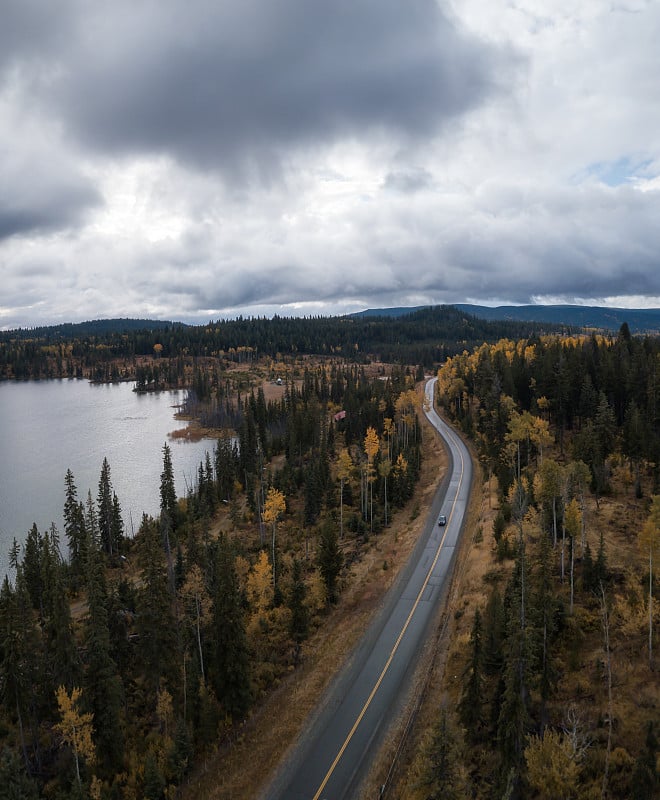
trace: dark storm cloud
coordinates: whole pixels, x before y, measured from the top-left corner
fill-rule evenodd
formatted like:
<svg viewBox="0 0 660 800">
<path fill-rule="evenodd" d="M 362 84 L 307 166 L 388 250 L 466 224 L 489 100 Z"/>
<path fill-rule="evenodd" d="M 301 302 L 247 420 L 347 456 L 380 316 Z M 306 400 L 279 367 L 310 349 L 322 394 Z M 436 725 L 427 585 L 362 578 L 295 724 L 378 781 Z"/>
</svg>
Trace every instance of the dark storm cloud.
<svg viewBox="0 0 660 800">
<path fill-rule="evenodd" d="M 316 4 L 303 0 L 245 0 L 241 3 L 194 2 L 120 2 L 82 5 L 69 49 L 62 53 L 61 76 L 49 96 L 55 110 L 89 146 L 115 152 L 165 152 L 190 164 L 231 168 L 242 165 L 268 172 L 292 145 L 316 146 L 342 137 L 384 132 L 412 139 L 436 132 L 443 124 L 477 104 L 494 89 L 494 77 L 507 68 L 506 57 L 456 29 L 434 0 L 338 0 Z"/>
<path fill-rule="evenodd" d="M 27 160 L 19 145 L 4 161 L 0 158 L 0 184 L 2 188 L 0 195 L 0 241 L 16 235 L 35 233 L 46 233 L 80 224 L 89 210 L 100 202 L 98 191 L 70 164 L 65 163 L 57 164 L 57 154 L 51 152 L 49 161 L 46 153 L 35 154 L 32 161 Z"/>
<path fill-rule="evenodd" d="M 67 1 L 55 3 L 43 2 L 39 0 L 3 0 L 0 10 L 0 68 L 25 64 L 27 60 L 35 59 L 40 60 L 47 56 L 52 46 L 69 27 L 67 9 L 70 5 Z"/>
</svg>

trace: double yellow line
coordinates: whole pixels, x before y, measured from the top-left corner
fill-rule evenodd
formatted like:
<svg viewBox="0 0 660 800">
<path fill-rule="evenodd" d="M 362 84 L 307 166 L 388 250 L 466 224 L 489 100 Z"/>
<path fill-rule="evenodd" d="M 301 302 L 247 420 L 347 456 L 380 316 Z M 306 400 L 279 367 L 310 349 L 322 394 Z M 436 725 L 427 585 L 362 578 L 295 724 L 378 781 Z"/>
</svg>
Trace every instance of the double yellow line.
<svg viewBox="0 0 660 800">
<path fill-rule="evenodd" d="M 361 722 L 382 682 L 391 664 L 408 627 L 425 591 L 433 571 L 437 563 L 445 541 L 454 513 L 464 474 L 464 459 L 460 446 L 458 449 L 461 466 L 458 486 L 452 504 L 446 527 L 432 563 L 413 605 L 384 666 L 378 678 L 352 727 L 314 796 L 311 800 L 320 800 L 321 795 Z M 456 445 L 456 439 L 450 434 L 453 439 Z"/>
</svg>

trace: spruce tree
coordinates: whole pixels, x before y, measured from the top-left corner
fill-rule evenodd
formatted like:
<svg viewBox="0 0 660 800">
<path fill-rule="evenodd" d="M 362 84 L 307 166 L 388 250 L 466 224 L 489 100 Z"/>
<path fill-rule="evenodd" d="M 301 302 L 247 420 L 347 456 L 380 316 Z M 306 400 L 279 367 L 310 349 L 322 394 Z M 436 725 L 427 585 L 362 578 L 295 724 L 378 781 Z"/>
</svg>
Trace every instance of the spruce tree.
<svg viewBox="0 0 660 800">
<path fill-rule="evenodd" d="M 164 561 L 162 549 L 156 525 L 149 519 L 141 525 L 140 534 L 139 563 L 141 570 L 141 583 L 138 596 L 138 607 L 137 626 L 139 634 L 138 644 L 140 669 L 147 696 L 147 703 L 154 707 L 157 693 L 165 684 L 171 692 L 176 688 L 178 683 L 177 670 L 177 632 L 173 607 L 174 598 L 169 588 L 168 575 Z"/>
<path fill-rule="evenodd" d="M 434 727 L 431 740 L 427 748 L 427 767 L 424 779 L 424 784 L 429 787 L 426 796 L 427 800 L 457 800 L 464 796 L 460 770 L 459 744 L 460 740 L 460 735 L 452 721 L 446 708 L 442 708 L 437 722 Z"/>
<path fill-rule="evenodd" d="M 39 800 L 39 793 L 37 784 L 29 775 L 15 752 L 8 746 L 4 746 L 0 758 L 0 800 Z"/>
<path fill-rule="evenodd" d="M 343 564 L 343 555 L 339 546 L 337 534 L 332 521 L 326 521 L 321 528 L 317 558 L 317 563 L 326 591 L 327 602 L 333 604 L 338 600 L 338 581 Z"/>
<path fill-rule="evenodd" d="M 88 597 L 88 611 L 83 634 L 86 657 L 86 667 L 84 679 L 84 696 L 89 710 L 94 716 L 94 741 L 99 762 L 99 775 L 109 779 L 122 769 L 124 756 L 124 735 L 122 722 L 123 686 L 112 654 L 108 620 L 108 596 L 101 551 L 88 541 L 87 589 Z"/>
<path fill-rule="evenodd" d="M 26 538 L 24 549 L 24 554 L 22 563 L 23 575 L 32 607 L 42 613 L 43 591 L 41 556 L 42 546 L 42 534 L 39 532 L 35 522 L 30 529 Z"/>
<path fill-rule="evenodd" d="M 176 495 L 170 449 L 166 442 L 163 448 L 163 470 L 161 474 L 160 493 L 160 530 L 167 561 L 168 580 L 170 593 L 174 596 L 175 590 L 175 581 L 172 548 L 175 532 L 178 522 L 178 505 Z"/>
<path fill-rule="evenodd" d="M 64 567 L 59 554 L 53 545 L 47 541 L 43 550 L 48 554 L 44 560 L 48 566 L 44 575 L 44 612 L 43 631 L 44 643 L 48 656 L 46 665 L 50 680 L 51 695 L 58 686 L 63 685 L 70 691 L 80 683 L 81 665 L 74 634 L 70 603 L 66 591 Z"/>
<path fill-rule="evenodd" d="M 467 679 L 464 684 L 462 695 L 458 710 L 461 722 L 466 730 L 469 741 L 474 742 L 478 741 L 482 722 L 483 692 L 483 657 L 482 634 L 482 623 L 480 610 L 476 608 L 470 639 L 471 656 L 467 672 Z"/>
<path fill-rule="evenodd" d="M 112 504 L 111 527 L 110 532 L 113 552 L 118 555 L 122 549 L 124 537 L 124 524 L 122 516 L 121 509 L 117 495 L 113 492 Z"/>
<path fill-rule="evenodd" d="M 84 510 L 77 497 L 77 489 L 73 474 L 68 468 L 65 478 L 65 485 L 66 489 L 63 515 L 64 519 L 64 530 L 68 545 L 69 557 L 69 585 L 74 592 L 78 591 L 84 577 L 86 560 L 85 543 L 86 534 L 85 529 Z"/>
<path fill-rule="evenodd" d="M 215 572 L 213 590 L 213 659 L 208 669 L 217 699 L 232 718 L 236 719 L 244 715 L 248 708 L 251 700 L 249 658 L 245 630 L 245 625 L 241 594 L 236 573 L 234 555 L 226 538 L 222 535 L 218 542 L 214 568 Z"/>
<path fill-rule="evenodd" d="M 5 576 L 0 595 L 0 697 L 10 719 L 15 722 L 25 768 L 30 772 L 32 765 L 29 753 L 28 734 L 30 723 L 30 706 L 33 686 L 32 679 L 37 677 L 36 666 L 37 634 L 29 608 L 29 599 L 20 566 L 16 578 L 16 588 L 12 587 L 7 576 Z"/>
<path fill-rule="evenodd" d="M 289 608 L 291 612 L 291 617 L 289 631 L 292 638 L 296 646 L 296 663 L 298 659 L 301 643 L 307 638 L 309 627 L 309 615 L 308 610 L 305 604 L 306 594 L 306 588 L 303 576 L 301 564 L 297 558 L 293 560 L 291 588 L 289 595 Z"/>
<path fill-rule="evenodd" d="M 112 528 L 113 524 L 113 493 L 110 472 L 110 467 L 106 457 L 104 457 L 102 465 L 97 498 L 97 518 L 102 547 L 105 553 L 112 557 L 115 551 Z"/>
<path fill-rule="evenodd" d="M 506 635 L 505 626 L 505 614 L 503 600 L 498 590 L 495 586 L 489 595 L 484 614 L 483 660 L 484 670 L 488 675 L 500 674 L 504 660 L 503 651 L 503 643 Z"/>
<path fill-rule="evenodd" d="M 178 520 L 178 505 L 175 486 L 171 452 L 169 445 L 165 443 L 162 450 L 163 456 L 163 468 L 160 478 L 160 510 L 161 516 L 166 515 L 169 522 L 169 529 L 172 533 L 176 531 Z"/>
<path fill-rule="evenodd" d="M 646 735 L 644 748 L 640 753 L 636 761 L 632 781 L 633 791 L 632 800 L 651 800 L 656 797 L 660 786 L 660 779 L 657 768 L 658 744 L 653 722 L 649 722 Z"/>
</svg>

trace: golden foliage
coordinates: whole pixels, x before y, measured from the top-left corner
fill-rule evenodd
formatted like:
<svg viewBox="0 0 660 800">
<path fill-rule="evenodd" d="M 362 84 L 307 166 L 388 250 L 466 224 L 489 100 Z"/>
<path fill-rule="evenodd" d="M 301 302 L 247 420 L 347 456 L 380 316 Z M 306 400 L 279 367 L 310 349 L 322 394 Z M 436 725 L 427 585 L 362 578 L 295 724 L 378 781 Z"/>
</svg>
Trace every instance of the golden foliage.
<svg viewBox="0 0 660 800">
<path fill-rule="evenodd" d="M 254 614 L 261 617 L 272 604 L 273 596 L 273 579 L 272 568 L 267 555 L 266 551 L 261 551 L 258 559 L 248 576 L 247 581 L 247 595 Z"/>
<path fill-rule="evenodd" d="M 268 491 L 264 506 L 263 515 L 264 522 L 268 524 L 275 524 L 286 509 L 286 503 L 285 496 L 280 490 L 270 487 Z"/>
<path fill-rule="evenodd" d="M 95 760 L 95 749 L 92 738 L 93 728 L 93 713 L 81 713 L 78 707 L 79 700 L 82 696 L 82 689 L 74 686 L 70 696 L 63 685 L 56 690 L 56 695 L 60 719 L 54 726 L 64 742 L 73 750 L 79 781 L 79 758 L 83 758 L 88 764 L 93 764 Z"/>
<path fill-rule="evenodd" d="M 554 731 L 546 729 L 543 738 L 533 735 L 528 738 L 528 745 L 524 752 L 525 760 L 527 765 L 529 782 L 543 800 L 570 800 L 578 797 L 578 781 L 580 770 L 570 741 Z"/>
</svg>

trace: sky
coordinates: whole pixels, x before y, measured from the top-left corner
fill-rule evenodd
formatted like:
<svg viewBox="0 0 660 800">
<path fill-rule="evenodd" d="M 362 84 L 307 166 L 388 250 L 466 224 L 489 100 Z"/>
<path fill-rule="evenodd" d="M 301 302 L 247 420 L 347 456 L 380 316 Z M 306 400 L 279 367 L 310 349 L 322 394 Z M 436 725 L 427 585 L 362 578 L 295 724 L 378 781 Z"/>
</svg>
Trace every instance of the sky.
<svg viewBox="0 0 660 800">
<path fill-rule="evenodd" d="M 0 329 L 113 317 L 157 318 L 200 323 L 237 316 L 337 315 L 368 308 L 466 302 L 486 304 L 568 303 L 660 308 L 660 3 L 656 0 L 331 0 L 114 0 L 110 4 L 79 0 L 0 0 Z"/>
</svg>

